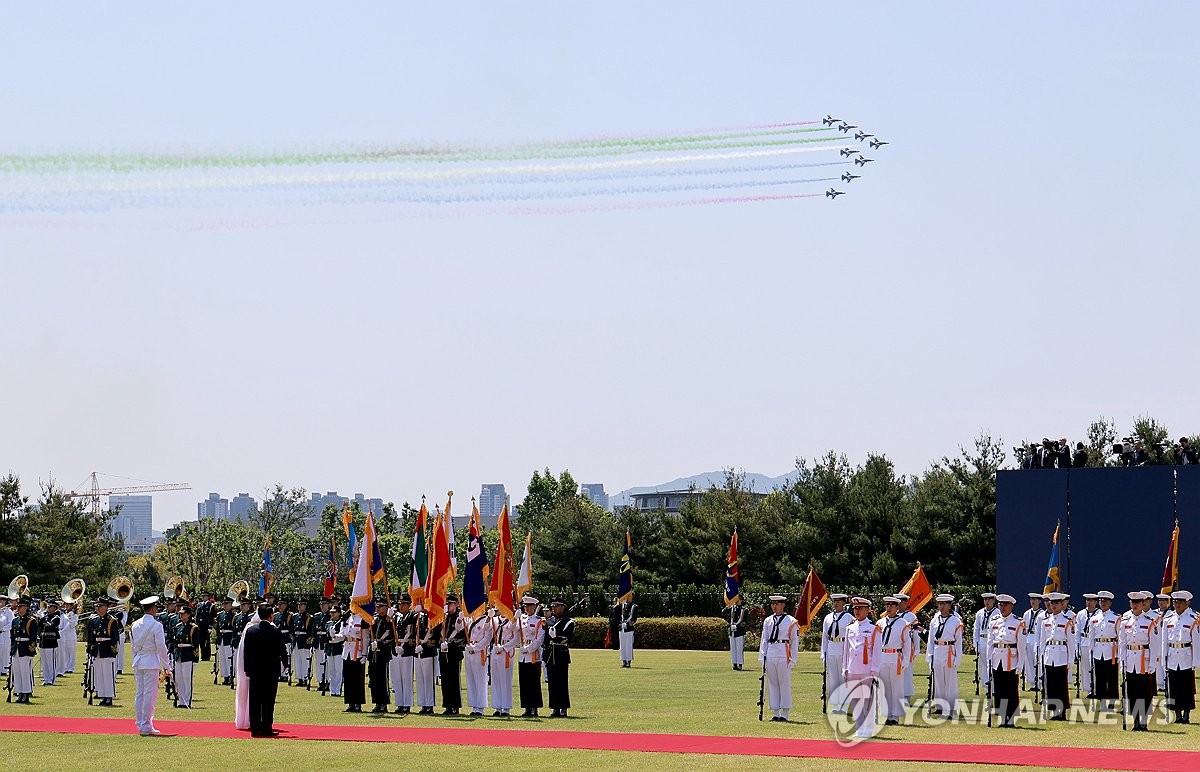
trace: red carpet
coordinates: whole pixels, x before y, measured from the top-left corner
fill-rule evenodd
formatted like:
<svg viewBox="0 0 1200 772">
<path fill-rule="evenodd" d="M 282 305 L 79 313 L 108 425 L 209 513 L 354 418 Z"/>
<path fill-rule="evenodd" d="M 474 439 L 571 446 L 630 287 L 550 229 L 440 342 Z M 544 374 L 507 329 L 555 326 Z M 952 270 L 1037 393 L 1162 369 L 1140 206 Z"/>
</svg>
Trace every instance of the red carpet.
<svg viewBox="0 0 1200 772">
<path fill-rule="evenodd" d="M 1090 749 L 1084 758 L 1066 748 L 1017 745 L 968 745 L 874 741 L 845 749 L 832 740 L 821 740 L 539 730 L 441 727 L 393 727 L 302 725 L 276 724 L 284 739 L 420 743 L 425 744 L 561 748 L 608 751 L 630 751 L 869 760 L 965 763 L 1139 770 L 1175 770 L 1191 772 L 1200 768 L 1200 752 L 1141 749 Z M 117 718 L 66 718 L 35 716 L 6 716 L 3 720 L 4 731 L 51 732 L 82 734 L 137 734 L 132 720 Z M 156 728 L 170 736 L 250 739 L 248 732 L 237 731 L 231 723 L 165 721 L 156 721 Z M 1142 738 L 1152 743 L 1153 734 Z"/>
</svg>

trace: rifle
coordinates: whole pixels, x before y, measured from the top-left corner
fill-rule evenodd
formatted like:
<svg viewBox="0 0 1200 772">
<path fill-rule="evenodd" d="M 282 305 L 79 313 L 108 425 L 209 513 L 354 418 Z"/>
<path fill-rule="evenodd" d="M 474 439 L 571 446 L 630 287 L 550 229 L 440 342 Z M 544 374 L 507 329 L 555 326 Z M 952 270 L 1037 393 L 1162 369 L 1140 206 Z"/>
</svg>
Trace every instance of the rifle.
<svg viewBox="0 0 1200 772">
<path fill-rule="evenodd" d="M 312 665 L 315 651 L 310 643 L 309 651 L 307 674 L 308 673 L 306 681 L 306 691 L 311 691 L 312 671 L 313 670 Z"/>
<path fill-rule="evenodd" d="M 975 689 L 975 696 L 979 696 L 980 692 L 979 663 L 979 657 L 978 648 L 976 648 L 974 675 L 973 677 Z"/>
<path fill-rule="evenodd" d="M 993 724 L 993 701 L 992 701 L 994 674 L 991 670 L 990 661 L 987 663 L 989 671 L 986 686 L 986 700 L 987 722 L 987 727 L 991 728 Z"/>
<path fill-rule="evenodd" d="M 1075 679 L 1076 700 L 1080 699 L 1080 671 L 1082 659 L 1077 649 L 1075 664 L 1075 671 L 1074 675 Z"/>
<path fill-rule="evenodd" d="M 1126 714 L 1127 710 L 1126 695 L 1126 687 L 1127 675 L 1124 666 L 1124 659 L 1122 656 L 1121 661 L 1121 706 L 1122 728 L 1124 732 L 1127 728 L 1127 721 Z"/>
<path fill-rule="evenodd" d="M 926 715 L 931 717 L 933 708 L 934 688 L 934 666 L 932 661 L 929 661 L 929 667 L 926 706 Z"/>
<path fill-rule="evenodd" d="M 322 696 L 326 695 L 329 685 L 326 680 L 328 659 L 331 655 L 326 651 L 322 664 L 322 672 L 319 679 L 319 692 Z"/>
<path fill-rule="evenodd" d="M 822 661 L 823 666 L 822 673 L 822 689 L 821 693 L 822 709 L 823 714 L 827 713 L 827 681 L 828 677 L 827 672 L 827 660 L 823 656 Z"/>
<path fill-rule="evenodd" d="M 765 686 L 766 688 L 765 675 L 766 663 L 764 658 L 762 669 L 762 672 L 760 676 L 760 690 L 757 704 L 759 708 L 758 721 L 763 721 L 765 701 Z"/>
<path fill-rule="evenodd" d="M 1165 700 L 1164 705 L 1165 723 L 1170 723 L 1170 714 L 1172 710 L 1172 706 L 1170 682 L 1169 675 L 1170 671 L 1164 662 L 1164 672 Z"/>
<path fill-rule="evenodd" d="M 94 660 L 90 653 L 85 652 L 85 670 L 83 684 L 83 688 L 84 694 L 87 698 L 88 705 L 93 705 L 94 693 L 95 692 L 93 683 L 94 675 Z"/>
<path fill-rule="evenodd" d="M 6 699 L 6 703 L 11 703 L 12 699 L 13 683 L 13 675 L 12 658 L 10 657 L 7 680 L 6 691 L 7 692 Z"/>
</svg>

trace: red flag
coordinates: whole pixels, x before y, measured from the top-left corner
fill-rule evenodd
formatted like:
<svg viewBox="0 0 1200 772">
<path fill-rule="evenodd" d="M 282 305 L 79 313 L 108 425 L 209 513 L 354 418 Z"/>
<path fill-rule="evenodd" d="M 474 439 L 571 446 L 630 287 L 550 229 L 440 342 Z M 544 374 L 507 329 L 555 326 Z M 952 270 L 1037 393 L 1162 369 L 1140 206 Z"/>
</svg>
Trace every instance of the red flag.
<svg viewBox="0 0 1200 772">
<path fill-rule="evenodd" d="M 334 539 L 331 535 L 329 552 L 326 562 L 326 576 L 323 589 L 323 598 L 331 598 L 335 592 L 336 570 L 336 564 Z"/>
<path fill-rule="evenodd" d="M 800 599 L 797 604 L 796 615 L 801 634 L 807 631 L 816 619 L 821 608 L 828 599 L 828 594 L 825 587 L 811 566 L 804 584 Z"/>
<path fill-rule="evenodd" d="M 441 624 L 445 617 L 444 611 L 448 583 L 453 579 L 453 568 L 449 552 L 448 538 L 444 521 L 445 516 L 439 513 L 434 525 L 428 583 L 426 587 L 427 610 L 430 626 Z"/>
<path fill-rule="evenodd" d="M 932 600 L 934 596 L 931 586 L 919 562 L 916 569 L 900 592 L 910 597 L 907 610 L 915 614 Z"/>
<path fill-rule="evenodd" d="M 515 621 L 514 582 L 514 563 L 508 507 L 507 502 L 503 508 L 497 523 L 499 534 L 499 540 L 488 592 L 489 600 L 497 609 L 498 613 L 511 621 Z"/>
<path fill-rule="evenodd" d="M 1173 531 L 1165 566 L 1161 592 L 1166 595 L 1178 590 L 1178 552 L 1180 529 L 1177 521 Z"/>
</svg>

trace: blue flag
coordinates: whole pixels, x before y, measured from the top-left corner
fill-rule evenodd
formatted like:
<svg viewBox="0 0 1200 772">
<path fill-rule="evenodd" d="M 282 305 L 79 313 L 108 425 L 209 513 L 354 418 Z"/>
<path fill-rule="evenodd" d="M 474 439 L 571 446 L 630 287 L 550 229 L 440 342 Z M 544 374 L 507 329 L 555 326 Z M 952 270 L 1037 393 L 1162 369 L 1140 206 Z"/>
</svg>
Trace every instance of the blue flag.
<svg viewBox="0 0 1200 772">
<path fill-rule="evenodd" d="M 632 600 L 633 596 L 633 583 L 631 565 L 631 541 L 629 532 L 627 529 L 626 538 L 626 542 L 623 549 L 620 561 L 618 584 L 618 592 L 619 600 L 623 602 Z"/>
<path fill-rule="evenodd" d="M 1058 592 L 1062 592 L 1062 585 L 1059 561 L 1059 553 L 1058 544 L 1060 523 L 1057 525 L 1052 538 L 1052 545 L 1047 573 L 1043 593 Z"/>
<path fill-rule="evenodd" d="M 264 550 L 260 573 L 259 596 L 261 597 L 270 592 L 273 581 L 273 569 L 269 538 L 268 538 L 264 546 Z"/>
</svg>

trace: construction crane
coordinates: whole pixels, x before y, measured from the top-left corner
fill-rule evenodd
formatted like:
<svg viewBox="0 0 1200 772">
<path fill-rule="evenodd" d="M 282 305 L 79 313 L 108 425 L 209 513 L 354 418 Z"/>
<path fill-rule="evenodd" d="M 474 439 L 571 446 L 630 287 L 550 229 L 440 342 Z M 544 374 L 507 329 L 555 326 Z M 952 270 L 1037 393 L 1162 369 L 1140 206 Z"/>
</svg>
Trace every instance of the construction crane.
<svg viewBox="0 0 1200 772">
<path fill-rule="evenodd" d="M 64 494 L 67 499 L 86 498 L 91 498 L 91 510 L 93 517 L 99 519 L 102 513 L 100 501 L 102 496 L 177 490 L 188 490 L 192 487 L 187 483 L 157 483 L 146 485 L 101 489 L 97 477 L 98 472 L 92 472 L 90 476 L 91 485 L 89 490 L 74 491 Z"/>
</svg>

